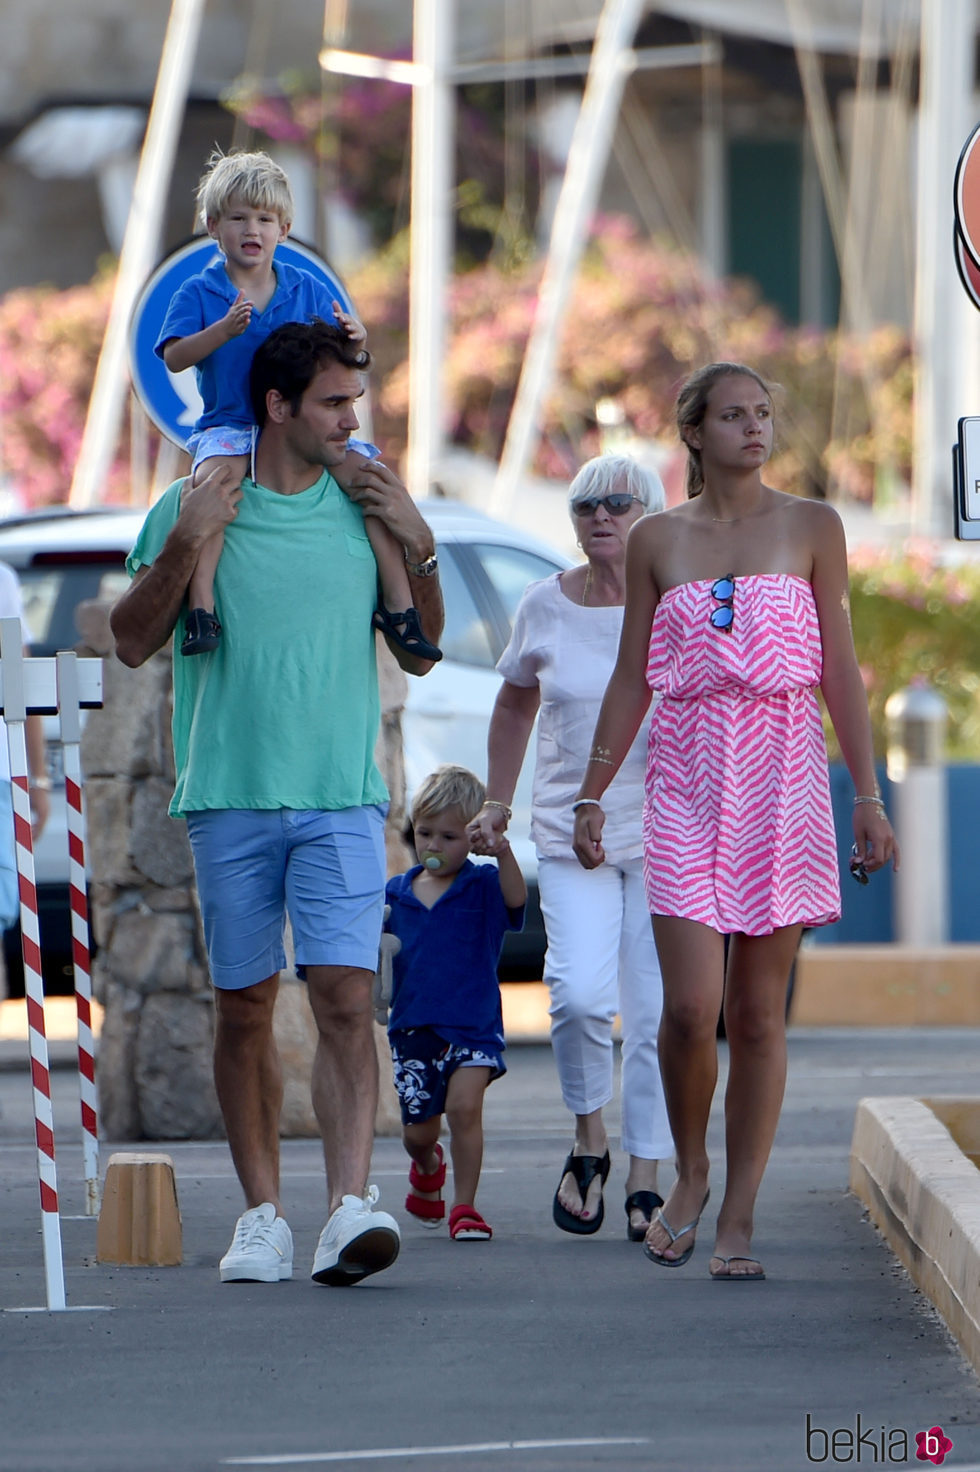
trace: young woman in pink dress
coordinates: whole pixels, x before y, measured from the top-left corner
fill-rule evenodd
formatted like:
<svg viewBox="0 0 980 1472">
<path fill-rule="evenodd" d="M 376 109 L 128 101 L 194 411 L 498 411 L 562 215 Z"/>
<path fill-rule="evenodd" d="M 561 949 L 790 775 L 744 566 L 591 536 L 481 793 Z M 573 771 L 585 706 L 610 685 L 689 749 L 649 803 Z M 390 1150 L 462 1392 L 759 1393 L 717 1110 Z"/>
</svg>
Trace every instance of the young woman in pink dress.
<svg viewBox="0 0 980 1472">
<path fill-rule="evenodd" d="M 717 1281 L 761 1281 L 766 1274 L 751 1250 L 755 1201 L 778 1124 L 786 1073 L 785 990 L 802 929 L 839 919 L 840 891 L 825 742 L 815 692 L 819 686 L 854 785 L 853 831 L 858 860 L 869 873 L 900 856 L 877 786 L 868 708 L 851 635 L 845 541 L 839 517 L 829 505 L 781 493 L 765 485 L 761 474 L 773 447 L 773 402 L 764 380 L 744 365 L 715 362 L 692 375 L 677 398 L 677 423 L 689 455 L 687 502 L 636 524 L 629 536 L 625 616 L 618 658 L 601 708 L 589 762 L 575 806 L 575 853 L 587 870 L 603 863 L 601 796 L 621 764 L 656 690 L 660 697 L 651 720 L 644 815 L 645 885 L 665 985 L 659 1054 L 678 1165 L 677 1180 L 646 1234 L 645 1254 L 660 1266 L 677 1267 L 689 1260 L 710 1187 L 706 1132 L 717 1075 L 716 1024 L 723 1000 L 730 1072 L 725 1101 L 727 1173 L 708 1273 Z M 731 936 L 726 973 L 724 936 Z"/>
</svg>

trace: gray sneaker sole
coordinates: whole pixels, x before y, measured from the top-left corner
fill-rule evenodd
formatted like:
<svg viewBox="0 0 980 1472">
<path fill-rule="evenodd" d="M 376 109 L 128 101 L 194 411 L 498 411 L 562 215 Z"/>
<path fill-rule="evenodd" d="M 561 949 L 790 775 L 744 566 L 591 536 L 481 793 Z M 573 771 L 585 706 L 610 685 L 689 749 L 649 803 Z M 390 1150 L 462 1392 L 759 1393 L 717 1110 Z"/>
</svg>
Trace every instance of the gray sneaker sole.
<svg viewBox="0 0 980 1472">
<path fill-rule="evenodd" d="M 220 1282 L 255 1282 L 272 1283 L 292 1279 L 292 1263 L 287 1264 L 281 1264 L 277 1271 L 271 1269 L 263 1273 L 259 1273 L 245 1265 L 240 1266 L 219 1267 Z"/>
<path fill-rule="evenodd" d="M 352 1286 L 368 1276 L 383 1270 L 390 1266 L 398 1256 L 400 1245 L 400 1236 L 390 1228 L 381 1226 L 369 1228 L 346 1244 L 339 1254 L 336 1262 L 317 1269 L 315 1264 L 311 1275 L 314 1282 L 329 1286 Z"/>
</svg>

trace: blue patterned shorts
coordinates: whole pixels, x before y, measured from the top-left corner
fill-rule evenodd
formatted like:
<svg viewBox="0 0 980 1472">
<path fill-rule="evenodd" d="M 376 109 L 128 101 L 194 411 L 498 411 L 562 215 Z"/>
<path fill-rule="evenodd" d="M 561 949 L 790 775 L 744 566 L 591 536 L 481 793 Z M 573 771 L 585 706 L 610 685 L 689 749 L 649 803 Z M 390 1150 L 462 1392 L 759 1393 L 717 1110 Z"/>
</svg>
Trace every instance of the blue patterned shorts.
<svg viewBox="0 0 980 1472">
<path fill-rule="evenodd" d="M 242 428 L 235 426 L 216 426 L 193 433 L 186 442 L 186 451 L 192 458 L 192 475 L 201 462 L 211 457 L 248 457 L 250 461 L 249 474 L 254 477 L 254 450 L 258 435 L 257 427 Z M 380 449 L 373 444 L 351 437 L 348 442 L 349 448 L 370 460 L 380 458 Z"/>
<path fill-rule="evenodd" d="M 403 1124 L 422 1122 L 444 1113 L 449 1079 L 459 1067 L 488 1067 L 491 1071 L 491 1082 L 506 1072 L 502 1049 L 492 1045 L 472 1048 L 447 1042 L 430 1027 L 391 1031 L 389 1036 L 394 1068 L 394 1084 L 400 1100 Z"/>
</svg>

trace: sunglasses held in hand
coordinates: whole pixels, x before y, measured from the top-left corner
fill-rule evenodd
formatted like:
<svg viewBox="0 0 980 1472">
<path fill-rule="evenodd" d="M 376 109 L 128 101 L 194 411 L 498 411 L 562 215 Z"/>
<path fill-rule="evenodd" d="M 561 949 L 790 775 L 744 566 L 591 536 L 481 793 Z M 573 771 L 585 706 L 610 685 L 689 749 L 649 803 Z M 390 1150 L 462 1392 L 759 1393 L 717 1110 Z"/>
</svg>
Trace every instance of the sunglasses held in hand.
<svg viewBox="0 0 980 1472">
<path fill-rule="evenodd" d="M 868 885 L 870 878 L 856 844 L 852 848 L 849 863 L 850 872 L 855 881 L 862 885 Z"/>
</svg>

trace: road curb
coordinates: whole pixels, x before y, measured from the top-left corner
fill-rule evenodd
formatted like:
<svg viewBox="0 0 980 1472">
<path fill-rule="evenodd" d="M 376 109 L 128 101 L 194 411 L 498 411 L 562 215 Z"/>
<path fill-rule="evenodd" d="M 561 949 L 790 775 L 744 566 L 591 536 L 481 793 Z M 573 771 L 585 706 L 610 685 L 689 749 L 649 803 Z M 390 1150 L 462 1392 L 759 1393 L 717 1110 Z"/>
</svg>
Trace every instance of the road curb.
<svg viewBox="0 0 980 1472">
<path fill-rule="evenodd" d="M 980 1370 L 980 1177 L 974 1163 L 943 1121 L 947 1119 L 968 1146 L 980 1136 L 980 1099 L 899 1097 L 863 1098 L 857 1107 L 850 1159 L 850 1187 L 868 1208 L 869 1214 L 915 1282 L 937 1308 L 975 1369 Z"/>
</svg>

